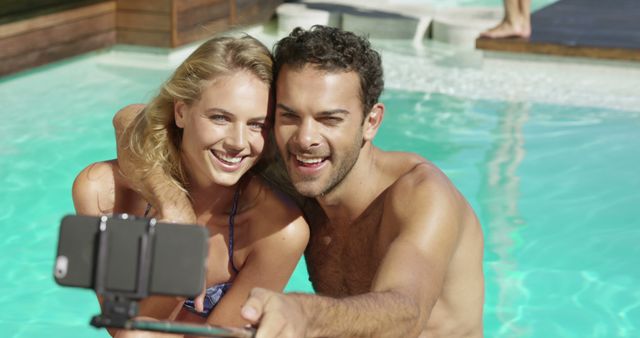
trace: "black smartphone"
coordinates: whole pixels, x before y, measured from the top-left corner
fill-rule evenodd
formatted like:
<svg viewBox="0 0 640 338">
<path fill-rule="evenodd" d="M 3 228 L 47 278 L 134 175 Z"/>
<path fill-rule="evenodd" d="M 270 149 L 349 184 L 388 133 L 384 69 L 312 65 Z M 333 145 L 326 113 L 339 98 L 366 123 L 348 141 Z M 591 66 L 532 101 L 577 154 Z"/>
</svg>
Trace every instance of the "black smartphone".
<svg viewBox="0 0 640 338">
<path fill-rule="evenodd" d="M 57 253 L 54 270 L 55 280 L 59 285 L 86 288 L 96 288 L 96 272 L 100 251 L 101 224 L 106 229 L 109 239 L 102 251 L 105 256 L 104 278 L 102 284 L 105 292 L 120 293 L 133 293 L 137 292 L 141 255 L 149 255 L 143 259 L 149 262 L 147 294 L 193 297 L 201 293 L 205 274 L 205 267 L 208 248 L 207 242 L 208 232 L 206 228 L 196 225 L 158 223 L 154 225 L 153 238 L 150 242 L 149 250 L 144 250 L 143 237 L 149 230 L 150 219 L 127 217 L 97 217 L 78 215 L 68 215 L 61 220 Z"/>
</svg>

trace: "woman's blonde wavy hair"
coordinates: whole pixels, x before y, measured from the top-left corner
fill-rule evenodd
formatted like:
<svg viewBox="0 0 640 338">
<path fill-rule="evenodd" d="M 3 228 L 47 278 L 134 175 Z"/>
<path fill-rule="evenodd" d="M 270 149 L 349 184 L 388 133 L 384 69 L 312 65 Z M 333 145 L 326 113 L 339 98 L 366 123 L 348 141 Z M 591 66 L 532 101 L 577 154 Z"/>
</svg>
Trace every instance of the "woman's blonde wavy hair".
<svg viewBox="0 0 640 338">
<path fill-rule="evenodd" d="M 203 87 L 213 79 L 241 71 L 248 71 L 266 84 L 271 86 L 273 79 L 272 67 L 273 61 L 269 50 L 255 38 L 246 35 L 241 37 L 215 37 L 205 42 L 192 53 L 175 71 L 168 81 L 161 86 L 159 94 L 148 103 L 132 124 L 131 136 L 129 146 L 138 163 L 139 177 L 145 178 L 153 168 L 159 167 L 171 177 L 173 183 L 185 191 L 188 185 L 187 177 L 181 160 L 180 151 L 183 130 L 175 125 L 174 102 L 182 101 L 189 105 L 200 99 Z M 269 147 L 266 141 L 265 148 Z"/>
</svg>

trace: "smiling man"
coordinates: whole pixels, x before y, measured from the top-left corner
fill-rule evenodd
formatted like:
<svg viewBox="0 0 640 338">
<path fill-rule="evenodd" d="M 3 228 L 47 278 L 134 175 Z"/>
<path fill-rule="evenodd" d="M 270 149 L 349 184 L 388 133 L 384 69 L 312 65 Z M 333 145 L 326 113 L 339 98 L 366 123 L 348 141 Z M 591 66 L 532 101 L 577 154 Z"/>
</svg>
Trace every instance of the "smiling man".
<svg viewBox="0 0 640 338">
<path fill-rule="evenodd" d="M 378 101 L 383 88 L 382 66 L 379 54 L 372 49 L 368 41 L 351 33 L 328 27 L 316 26 L 310 30 L 297 29 L 275 46 L 276 106 L 274 132 L 283 165 L 297 193 L 316 200 L 319 209 L 305 214 L 311 226 L 311 236 L 305 255 L 311 280 L 317 294 L 283 294 L 255 288 L 241 310 L 244 318 L 258 327 L 257 337 L 350 337 L 363 336 L 386 337 L 481 337 L 484 284 L 482 267 L 483 239 L 481 228 L 471 207 L 442 171 L 429 161 L 415 154 L 383 151 L 372 144 L 386 112 L 384 105 Z M 156 200 L 165 218 L 189 219 L 189 200 L 157 179 L 148 181 L 143 189 L 156 194 Z"/>
<path fill-rule="evenodd" d="M 481 229 L 473 210 L 445 175 L 430 162 L 414 154 L 383 151 L 372 144 L 385 113 L 385 106 L 377 101 L 383 88 L 382 68 L 379 55 L 366 40 L 351 33 L 332 28 L 317 26 L 308 31 L 297 29 L 277 44 L 274 52 L 277 81 L 276 113 L 274 133 L 281 157 L 291 181 L 298 193 L 316 199 L 326 217 L 312 219 L 311 239 L 306 251 L 306 259 L 312 283 L 318 295 L 280 294 L 256 288 L 242 310 L 243 316 L 259 327 L 257 337 L 343 337 L 366 336 L 408 337 L 421 335 L 431 337 L 482 337 L 482 312 L 484 293 L 482 265 L 483 241 Z"/>
</svg>

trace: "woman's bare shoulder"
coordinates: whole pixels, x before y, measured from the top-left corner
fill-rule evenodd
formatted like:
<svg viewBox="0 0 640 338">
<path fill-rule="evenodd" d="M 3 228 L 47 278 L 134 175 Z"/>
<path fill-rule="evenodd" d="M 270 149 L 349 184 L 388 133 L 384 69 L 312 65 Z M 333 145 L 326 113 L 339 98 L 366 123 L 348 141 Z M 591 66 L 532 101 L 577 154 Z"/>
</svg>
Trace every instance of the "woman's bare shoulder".
<svg viewBox="0 0 640 338">
<path fill-rule="evenodd" d="M 270 185 L 257 176 L 252 178 L 248 188 L 256 195 L 256 203 L 251 212 L 252 218 L 252 223 L 256 225 L 252 230 L 256 230 L 259 235 L 264 235 L 264 232 L 277 233 L 287 237 L 298 238 L 306 242 L 309 230 L 307 224 L 302 215 L 301 211 L 292 199 L 284 193 Z"/>
<path fill-rule="evenodd" d="M 76 212 L 80 214 L 97 215 L 111 213 L 113 209 L 115 196 L 117 168 L 116 160 L 109 160 L 111 161 L 96 162 L 89 165 L 82 170 L 77 176 L 73 183 L 72 194 Z"/>
<path fill-rule="evenodd" d="M 116 159 L 105 161 L 92 163 L 83 169 L 77 176 L 73 184 L 72 193 L 74 203 L 77 214 L 96 215 L 100 215 L 116 213 L 123 213 L 136 214 L 142 202 L 143 208 L 146 202 L 130 187 L 120 170 Z"/>
<path fill-rule="evenodd" d="M 130 125 L 135 118 L 145 106 L 144 104 L 130 104 L 117 111 L 113 119 L 113 123 L 116 128 L 125 127 Z"/>
</svg>

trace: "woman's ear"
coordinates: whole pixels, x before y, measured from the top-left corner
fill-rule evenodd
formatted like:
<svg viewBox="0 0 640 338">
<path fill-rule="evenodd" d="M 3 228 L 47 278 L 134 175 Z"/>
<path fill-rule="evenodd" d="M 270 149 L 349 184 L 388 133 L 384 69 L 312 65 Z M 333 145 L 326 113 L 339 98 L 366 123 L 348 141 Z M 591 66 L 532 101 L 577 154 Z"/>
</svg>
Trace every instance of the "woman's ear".
<svg viewBox="0 0 640 338">
<path fill-rule="evenodd" d="M 376 103 L 365 118 L 363 125 L 363 137 L 365 141 L 371 141 L 375 136 L 382 122 L 385 108 L 382 103 Z"/>
<path fill-rule="evenodd" d="M 179 100 L 174 103 L 174 115 L 175 123 L 178 128 L 184 128 L 185 123 L 184 118 L 185 120 L 185 115 L 187 108 L 187 106 L 183 101 Z"/>
</svg>

